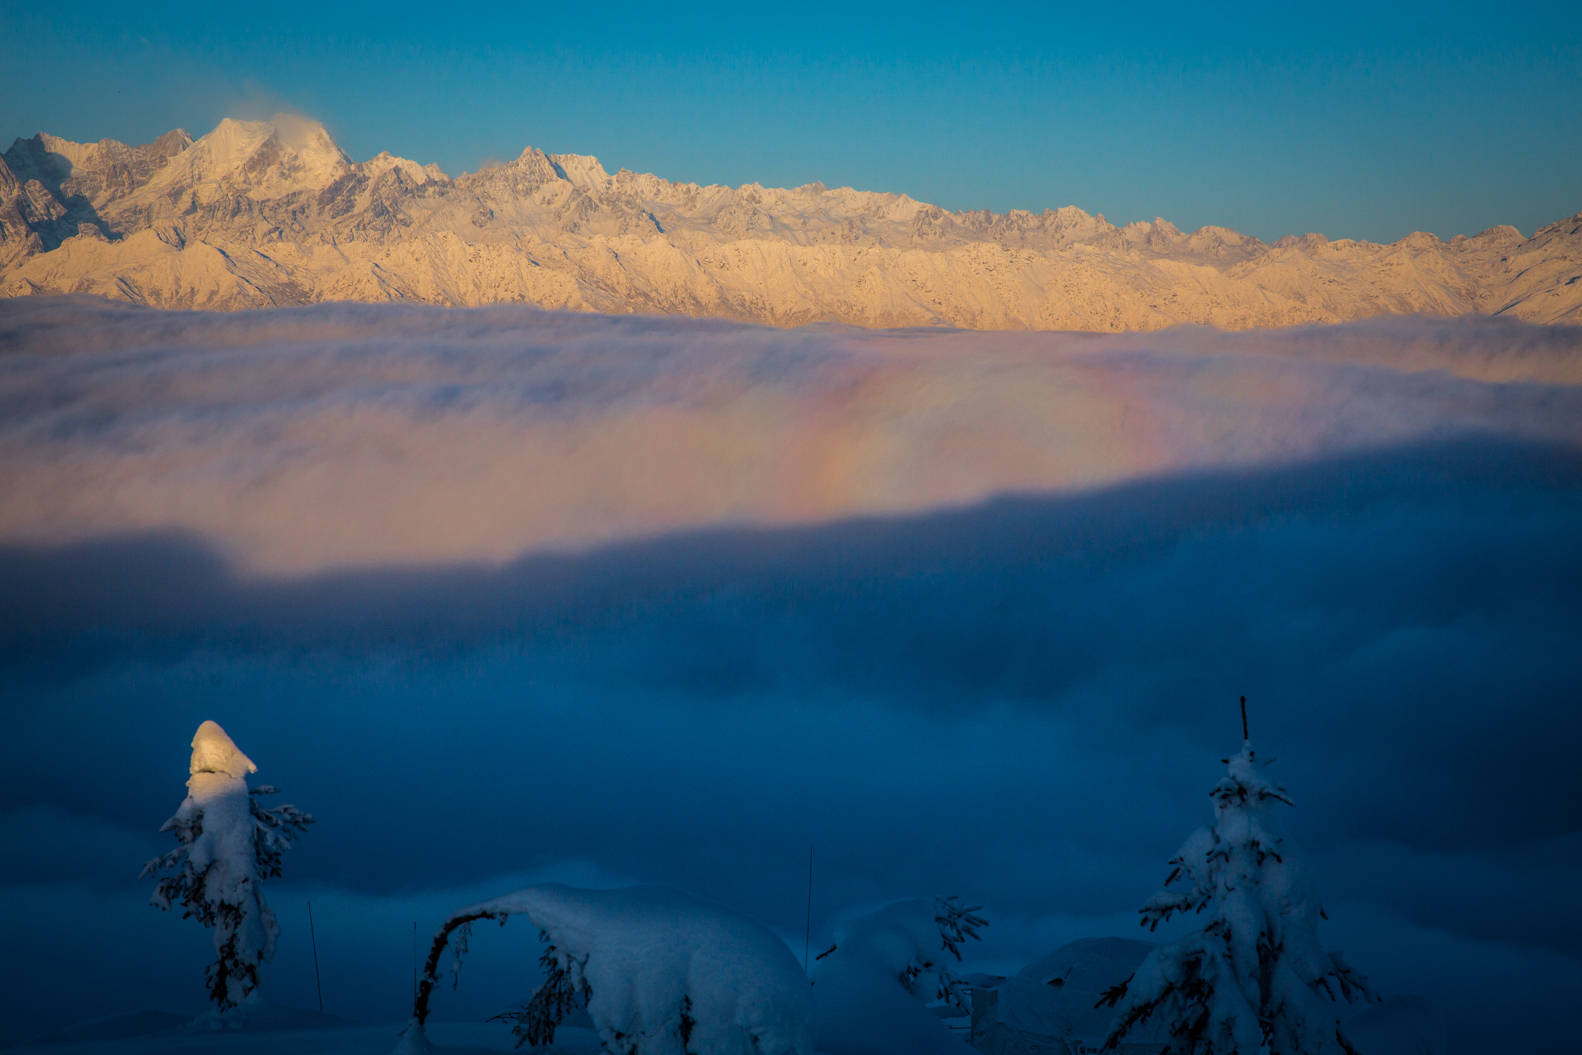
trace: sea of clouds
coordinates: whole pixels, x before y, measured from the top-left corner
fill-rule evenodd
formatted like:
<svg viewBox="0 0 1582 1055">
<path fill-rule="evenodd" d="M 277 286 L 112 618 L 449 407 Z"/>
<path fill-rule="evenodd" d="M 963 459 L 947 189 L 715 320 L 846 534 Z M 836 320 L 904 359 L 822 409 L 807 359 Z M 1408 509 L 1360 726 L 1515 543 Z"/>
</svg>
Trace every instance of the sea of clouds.
<svg viewBox="0 0 1582 1055">
<path fill-rule="evenodd" d="M 814 940 L 843 913 L 893 897 L 961 893 L 992 919 L 976 965 L 1006 972 L 1077 936 L 1141 936 L 1135 918 L 1183 837 L 1210 817 L 1208 790 L 1241 737 L 1235 697 L 1248 695 L 1253 736 L 1297 801 L 1287 819 L 1331 912 L 1327 940 L 1388 993 L 1427 995 L 1448 1017 L 1453 1050 L 1568 1051 L 1557 1008 L 1582 1002 L 1582 928 L 1571 904 L 1582 853 L 1582 719 L 1575 652 L 1582 616 L 1582 331 L 1493 320 L 1400 320 L 1233 336 L 1199 329 L 1124 336 L 754 328 L 725 322 L 347 305 L 237 314 L 156 312 L 72 298 L 0 301 L 0 841 L 0 919 L 22 955 L 0 962 L 0 1001 L 12 1040 L 98 1014 L 200 1007 L 207 934 L 149 908 L 137 872 L 183 793 L 188 739 L 201 719 L 216 718 L 289 798 L 320 817 L 271 894 L 286 931 L 265 985 L 279 1002 L 314 1003 L 304 902 L 313 900 L 328 1009 L 362 1020 L 400 1020 L 410 993 L 410 942 L 454 906 L 532 880 L 671 883 L 753 914 L 801 949 L 809 845 L 815 847 Z M 435 1011 L 441 1018 L 491 1014 L 534 987 L 531 934 L 480 935 L 470 978 Z"/>
</svg>

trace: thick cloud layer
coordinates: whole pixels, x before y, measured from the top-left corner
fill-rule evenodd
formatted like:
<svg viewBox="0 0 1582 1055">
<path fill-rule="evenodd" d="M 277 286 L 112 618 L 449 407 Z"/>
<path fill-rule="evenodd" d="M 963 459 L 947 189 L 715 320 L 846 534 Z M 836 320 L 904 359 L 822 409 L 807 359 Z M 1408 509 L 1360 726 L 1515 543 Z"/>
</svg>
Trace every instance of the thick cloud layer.
<svg viewBox="0 0 1582 1055">
<path fill-rule="evenodd" d="M 893 896 L 958 892 L 988 906 L 984 966 L 1013 969 L 1067 938 L 1126 934 L 1182 837 L 1209 817 L 1208 790 L 1240 735 L 1235 695 L 1249 695 L 1253 733 L 1298 801 L 1288 820 L 1331 907 L 1330 941 L 1389 993 L 1422 992 L 1445 1010 L 1458 1049 L 1565 1050 L 1554 1008 L 1582 1000 L 1582 934 L 1569 904 L 1581 858 L 1577 641 L 1582 513 L 1582 333 L 1491 323 L 1406 322 L 1232 337 L 1195 331 L 1136 338 L 760 330 L 712 323 L 348 307 L 234 316 L 143 313 L 76 301 L 0 305 L 0 590 L 5 737 L 0 826 L 5 926 L 31 953 L 0 966 L 0 992 L 19 1030 L 142 1006 L 192 1008 L 201 998 L 202 934 L 145 906 L 135 872 L 182 793 L 187 739 L 202 718 L 219 719 L 272 781 L 320 817 L 276 894 L 287 929 L 269 984 L 279 999 L 312 1002 L 301 902 L 313 898 L 332 1009 L 373 1019 L 400 1017 L 413 919 L 425 934 L 444 910 L 525 879 L 668 882 L 727 902 L 800 939 L 808 846 L 817 846 L 816 929 L 850 907 Z M 479 966 L 446 1010 L 487 1014 L 523 989 L 531 935 L 479 935 Z"/>
<path fill-rule="evenodd" d="M 809 523 L 874 512 L 916 512 L 1013 491 L 1063 490 L 1195 467 L 1281 463 L 1331 452 L 1475 431 L 1573 442 L 1582 416 L 1582 333 L 1492 320 L 1382 324 L 1230 337 L 1195 331 L 1135 338 L 938 332 L 776 331 L 723 323 L 559 315 L 514 308 L 472 311 L 347 305 L 243 315 L 161 314 L 82 300 L 19 300 L 0 309 L 0 533 L 13 539 L 48 543 L 118 532 L 176 529 L 198 534 L 247 571 L 303 573 L 354 564 L 508 559 L 543 546 L 570 548 L 718 523 Z"/>
</svg>

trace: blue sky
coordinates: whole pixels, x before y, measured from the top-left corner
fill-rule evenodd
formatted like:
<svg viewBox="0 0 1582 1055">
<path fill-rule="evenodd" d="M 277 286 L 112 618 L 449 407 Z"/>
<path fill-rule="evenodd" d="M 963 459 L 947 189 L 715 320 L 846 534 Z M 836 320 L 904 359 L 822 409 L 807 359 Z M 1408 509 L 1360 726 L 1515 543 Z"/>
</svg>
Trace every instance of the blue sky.
<svg viewBox="0 0 1582 1055">
<path fill-rule="evenodd" d="M 14 42 L 0 71 L 0 140 L 44 130 L 72 138 L 143 141 L 177 125 L 199 135 L 225 115 L 261 115 L 289 106 L 321 119 L 356 159 L 385 149 L 458 172 L 512 157 L 525 146 L 598 155 L 606 164 L 701 182 L 792 184 L 814 181 L 904 192 L 953 208 L 1036 209 L 1074 204 L 1119 222 L 1162 215 L 1186 229 L 1215 222 L 1266 238 L 1316 229 L 1333 237 L 1392 239 L 1421 228 L 1447 237 L 1509 222 L 1526 232 L 1582 208 L 1582 8 L 1565 4 L 1525 4 L 1496 14 L 1486 5 L 1329 4 L 1256 10 L 1147 3 L 1069 8 L 917 4 L 892 8 L 819 3 L 788 5 L 448 5 L 212 6 L 89 3 L 51 8 L 0 4 L 0 35 Z"/>
</svg>

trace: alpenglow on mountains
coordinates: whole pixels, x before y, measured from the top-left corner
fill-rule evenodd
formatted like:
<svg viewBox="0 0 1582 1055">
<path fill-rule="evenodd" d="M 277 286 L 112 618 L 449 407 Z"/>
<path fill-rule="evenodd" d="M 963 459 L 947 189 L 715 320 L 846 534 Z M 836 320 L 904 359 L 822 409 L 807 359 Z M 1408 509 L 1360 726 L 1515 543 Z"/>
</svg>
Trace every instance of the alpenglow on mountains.
<svg viewBox="0 0 1582 1055">
<path fill-rule="evenodd" d="M 870 326 L 946 325 L 987 329 L 1140 330 L 1191 322 L 1233 328 L 1333 322 L 1395 313 L 1504 314 L 1540 323 L 1582 323 L 1582 214 L 1548 225 L 1528 239 L 1508 225 L 1448 241 L 1420 232 L 1391 244 L 1290 236 L 1271 244 L 1216 226 L 1185 234 L 1163 219 L 1118 227 L 1072 206 L 1044 212 L 952 212 L 899 195 L 811 185 L 794 188 L 701 186 L 623 170 L 609 175 L 595 158 L 527 149 L 511 162 L 457 177 L 386 153 L 353 163 L 318 122 L 284 114 L 264 123 L 227 120 L 197 141 L 178 129 L 140 147 L 107 140 L 85 145 L 45 134 L 15 141 L 0 163 L 0 295 L 91 293 L 161 307 L 227 309 L 336 300 L 404 300 L 453 305 L 523 302 L 550 308 L 726 317 L 779 325 L 834 321 Z"/>
</svg>

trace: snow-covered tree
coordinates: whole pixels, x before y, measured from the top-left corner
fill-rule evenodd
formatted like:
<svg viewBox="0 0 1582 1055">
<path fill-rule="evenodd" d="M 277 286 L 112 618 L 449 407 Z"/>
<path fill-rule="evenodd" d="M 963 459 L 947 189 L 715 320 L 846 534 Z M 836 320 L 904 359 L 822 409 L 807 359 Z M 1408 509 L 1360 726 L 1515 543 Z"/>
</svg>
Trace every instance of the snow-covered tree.
<svg viewBox="0 0 1582 1055">
<path fill-rule="evenodd" d="M 281 875 L 283 854 L 314 819 L 294 806 L 263 807 L 257 797 L 277 793 L 270 785 L 249 789 L 246 778 L 258 769 L 215 721 L 204 721 L 193 736 L 187 797 L 160 830 L 173 832 L 179 846 L 145 864 L 142 875 L 159 877 L 150 903 L 163 910 L 179 903 L 183 914 L 214 930 L 215 961 L 206 970 L 209 995 L 222 1012 L 237 1005 L 258 987 L 258 965 L 272 957 L 278 934 L 277 923 L 263 896 L 261 882 Z"/>
<path fill-rule="evenodd" d="M 1190 836 L 1176 855 L 1164 888 L 1141 908 L 1142 923 L 1152 931 L 1177 914 L 1199 914 L 1206 920 L 1198 930 L 1151 953 L 1128 980 L 1107 991 L 1100 1003 L 1116 1007 L 1116 1019 L 1105 1046 L 1114 1049 L 1141 1023 L 1160 1017 L 1168 1026 L 1170 1055 L 1335 1055 L 1356 1052 L 1340 1027 L 1341 1002 L 1377 999 L 1363 977 L 1321 946 L 1317 928 L 1325 914 L 1275 824 L 1274 807 L 1291 804 L 1284 790 L 1265 778 L 1250 742 L 1241 751 L 1227 762 L 1228 773 L 1213 789 L 1215 822 Z"/>
<path fill-rule="evenodd" d="M 965 943 L 978 938 L 978 929 L 987 925 L 978 907 L 967 906 L 958 897 L 902 900 L 850 921 L 838 931 L 835 942 L 820 954 L 814 964 L 815 1037 L 819 1051 L 837 1055 L 966 1055 L 971 1049 L 951 1035 L 928 1004 L 943 1004 L 966 1014 L 966 984 L 952 970 Z"/>
<path fill-rule="evenodd" d="M 423 1031 L 446 951 L 452 954 L 456 982 L 474 922 L 522 917 L 539 930 L 545 981 L 523 1005 L 496 1017 L 511 1022 L 518 1045 L 544 1046 L 553 1042 L 557 1028 L 573 1010 L 586 1009 L 605 1051 L 615 1055 L 807 1055 L 811 1051 L 806 978 L 783 942 L 753 921 L 676 891 L 654 888 L 583 890 L 547 883 L 472 906 L 451 915 L 434 937 L 416 996 L 413 1017 L 395 1050 L 406 1055 L 431 1051 Z"/>
<path fill-rule="evenodd" d="M 835 964 L 858 964 L 877 975 L 895 979 L 906 993 L 925 1003 L 941 1001 L 965 1012 L 965 983 L 953 973 L 950 962 L 962 960 L 961 949 L 966 942 L 979 939 L 978 929 L 988 924 L 979 914 L 981 906 L 965 906 L 958 896 L 898 901 L 853 920 L 843 928 L 837 940 L 819 956 L 820 974 L 828 973 Z"/>
</svg>

